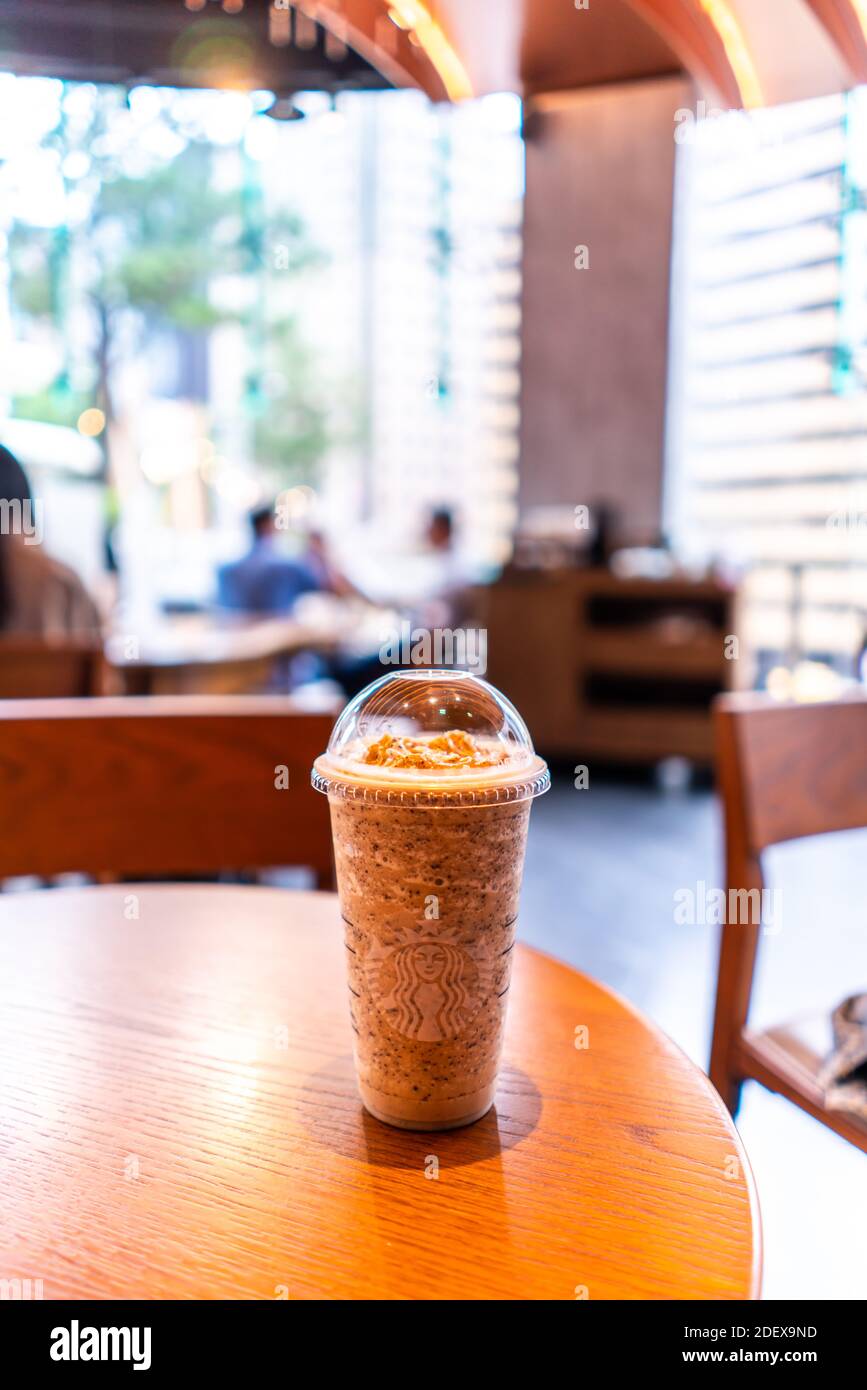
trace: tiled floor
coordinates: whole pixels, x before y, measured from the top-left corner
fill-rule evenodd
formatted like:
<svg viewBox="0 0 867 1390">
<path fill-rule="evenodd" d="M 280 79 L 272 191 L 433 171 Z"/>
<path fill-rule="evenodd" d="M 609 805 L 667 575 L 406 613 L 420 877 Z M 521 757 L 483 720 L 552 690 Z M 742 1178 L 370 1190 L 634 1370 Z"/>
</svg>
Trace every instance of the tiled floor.
<svg viewBox="0 0 867 1390">
<path fill-rule="evenodd" d="M 551 793 L 534 804 L 520 928 L 522 937 L 615 987 L 649 1014 L 704 1068 L 707 1062 L 718 928 L 675 924 L 675 891 L 722 884 L 720 833 L 713 796 L 705 791 L 663 793 L 649 782 L 591 778 L 590 790 L 576 791 L 567 775 L 560 775 Z M 867 1157 L 793 1107 L 754 1084 L 747 1088 L 738 1124 L 755 1173 L 764 1218 L 765 1298 L 867 1299 Z M 867 832 L 779 847 L 768 857 L 769 884 L 781 888 L 780 932 L 763 938 L 755 997 L 755 1020 L 761 1025 L 836 1003 L 847 994 L 867 987 Z"/>
</svg>

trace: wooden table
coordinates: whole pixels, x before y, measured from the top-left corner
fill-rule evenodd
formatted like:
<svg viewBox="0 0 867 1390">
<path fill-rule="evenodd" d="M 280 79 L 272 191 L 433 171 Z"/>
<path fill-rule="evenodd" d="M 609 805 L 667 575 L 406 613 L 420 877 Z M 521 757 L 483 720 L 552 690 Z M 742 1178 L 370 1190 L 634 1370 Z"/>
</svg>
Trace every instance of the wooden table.
<svg viewBox="0 0 867 1390">
<path fill-rule="evenodd" d="M 241 693 L 265 686 L 276 662 L 308 651 L 328 656 L 341 652 L 364 654 L 378 650 L 384 633 L 396 628 L 400 615 L 360 600 L 318 594 L 304 596 L 293 615 L 252 617 L 220 611 L 162 617 L 137 628 L 135 624 L 120 627 L 106 638 L 105 657 L 115 678 L 126 695 L 209 693 Z"/>
<path fill-rule="evenodd" d="M 595 982 L 528 948 L 518 948 L 503 1076 L 495 1110 L 470 1129 L 435 1135 L 396 1132 L 366 1115 L 355 1095 L 337 898 L 263 888 L 158 886 L 11 893 L 0 898 L 0 1277 L 42 1279 L 46 1298 L 408 1299 L 747 1298 L 758 1295 L 759 1222 L 747 1161 L 732 1122 L 704 1076 L 648 1021 Z M 589 1028 L 589 1048 L 575 1048 L 576 1028 Z"/>
<path fill-rule="evenodd" d="M 105 645 L 108 662 L 121 681 L 125 695 L 145 695 L 197 693 L 230 693 L 265 687 L 276 662 L 308 650 L 333 651 L 338 643 L 331 630 L 316 628 L 287 617 L 251 620 L 216 619 L 211 615 L 166 620 L 135 639 L 133 646 L 123 633 L 112 634 Z"/>
</svg>

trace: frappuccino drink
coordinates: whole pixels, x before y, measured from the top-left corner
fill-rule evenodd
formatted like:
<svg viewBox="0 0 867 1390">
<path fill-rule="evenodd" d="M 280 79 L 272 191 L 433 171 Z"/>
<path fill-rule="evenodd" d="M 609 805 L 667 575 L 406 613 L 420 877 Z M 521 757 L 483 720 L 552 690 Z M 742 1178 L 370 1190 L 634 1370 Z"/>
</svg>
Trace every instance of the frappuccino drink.
<svg viewBox="0 0 867 1390">
<path fill-rule="evenodd" d="M 531 800 L 550 784 L 518 712 L 492 687 L 465 672 L 420 670 L 394 673 L 370 687 L 347 707 L 337 724 L 326 752 L 314 765 L 313 784 L 329 796 L 346 954 L 358 1081 L 363 1104 L 377 1119 L 407 1129 L 432 1130 L 464 1126 L 483 1116 L 493 1103 L 504 1029 L 523 864 Z"/>
</svg>

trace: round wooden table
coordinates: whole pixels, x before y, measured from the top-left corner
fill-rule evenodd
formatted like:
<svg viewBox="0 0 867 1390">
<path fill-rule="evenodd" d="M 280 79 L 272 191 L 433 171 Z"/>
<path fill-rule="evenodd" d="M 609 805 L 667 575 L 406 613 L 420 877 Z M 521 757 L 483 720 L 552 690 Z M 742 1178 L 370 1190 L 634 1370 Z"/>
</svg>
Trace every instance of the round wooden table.
<svg viewBox="0 0 867 1390">
<path fill-rule="evenodd" d="M 649 1022 L 600 985 L 532 949 L 518 948 L 503 1072 L 495 1110 L 470 1129 L 431 1135 L 393 1131 L 365 1114 L 355 1093 L 339 913 L 336 897 L 259 888 L 158 886 L 46 891 L 0 897 L 0 1277 L 42 1280 L 45 1298 L 404 1299 L 748 1298 L 758 1296 L 759 1222 L 749 1166 L 730 1118 L 704 1075 Z"/>
</svg>

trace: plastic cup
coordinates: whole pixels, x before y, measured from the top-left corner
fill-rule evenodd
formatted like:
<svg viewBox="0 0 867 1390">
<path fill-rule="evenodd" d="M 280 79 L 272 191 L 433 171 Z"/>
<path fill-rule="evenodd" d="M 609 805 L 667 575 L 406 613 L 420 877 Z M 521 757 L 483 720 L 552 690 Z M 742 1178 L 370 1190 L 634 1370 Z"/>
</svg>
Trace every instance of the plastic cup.
<svg viewBox="0 0 867 1390">
<path fill-rule="evenodd" d="M 327 752 L 315 761 L 312 784 L 329 797 L 340 903 L 343 918 L 358 1082 L 363 1105 L 378 1120 L 408 1130 L 438 1130 L 468 1125 L 486 1113 L 493 1103 L 502 1046 L 531 800 L 549 788 L 548 768 L 534 752 L 527 728 L 512 705 L 489 684 L 463 671 L 418 670 L 394 672 L 367 688 L 347 706 L 334 728 Z"/>
</svg>

